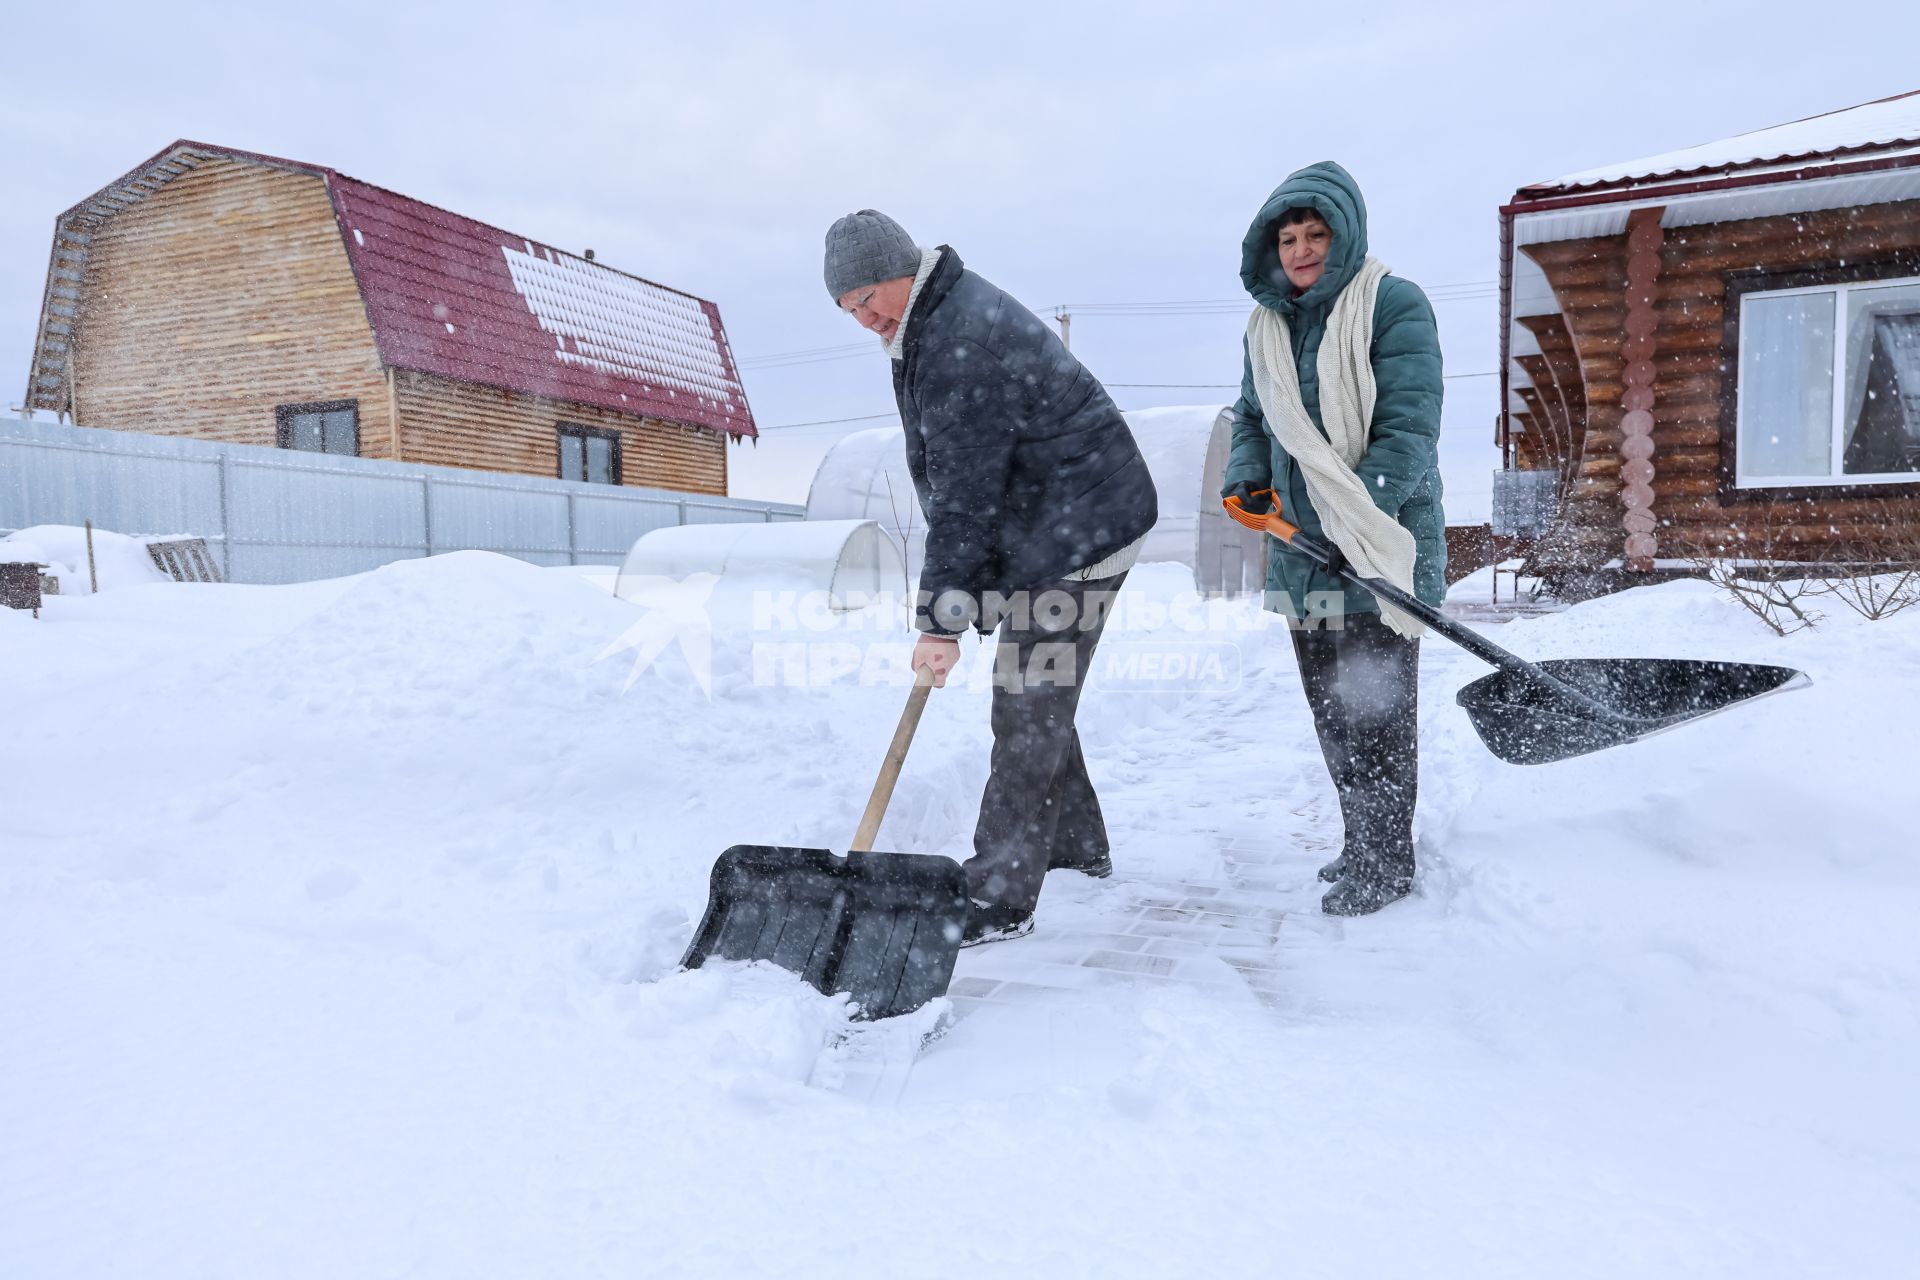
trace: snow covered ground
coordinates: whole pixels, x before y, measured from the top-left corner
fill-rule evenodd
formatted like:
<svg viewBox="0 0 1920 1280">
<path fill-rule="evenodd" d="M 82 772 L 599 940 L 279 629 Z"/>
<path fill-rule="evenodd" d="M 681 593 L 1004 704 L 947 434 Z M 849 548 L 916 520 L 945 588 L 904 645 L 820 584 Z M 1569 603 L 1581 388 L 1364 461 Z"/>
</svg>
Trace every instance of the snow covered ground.
<svg viewBox="0 0 1920 1280">
<path fill-rule="evenodd" d="M 1109 648 L 1223 658 L 1194 682 L 1139 663 L 1087 695 L 1082 728 L 1116 841 L 1113 881 L 1054 875 L 1032 939 L 962 953 L 950 1031 L 913 1060 L 882 1036 L 878 1075 L 838 1038 L 846 1011 L 775 970 L 674 971 L 715 854 L 735 841 L 840 846 L 850 835 L 899 705 L 904 638 L 876 614 L 786 616 L 719 587 L 705 681 L 697 627 L 634 673 L 651 614 L 584 575 L 468 552 L 299 587 L 145 584 L 50 599 L 40 621 L 0 609 L 0 844 L 0 1277 L 1150 1276 L 1903 1277 L 1920 1255 L 1920 862 L 1914 852 L 1920 615 L 1867 624 L 1837 608 L 1823 629 L 1781 640 L 1698 583 L 1647 588 L 1496 630 L 1526 656 L 1697 656 L 1792 664 L 1814 686 L 1623 749 L 1528 771 L 1495 762 L 1450 699 L 1481 667 L 1437 638 L 1424 647 L 1419 895 L 1370 919 L 1322 918 L 1312 877 L 1337 829 L 1285 636 L 1239 604 L 1208 618 L 1174 608 L 1179 572 L 1143 565 Z M 986 687 L 979 681 L 934 695 L 880 845 L 965 856 L 987 756 Z M 1168 893 L 1218 891 L 1275 907 L 1268 935 L 1216 949 L 1141 934 L 1147 972 L 1071 965 L 1057 939 L 1127 930 Z"/>
</svg>

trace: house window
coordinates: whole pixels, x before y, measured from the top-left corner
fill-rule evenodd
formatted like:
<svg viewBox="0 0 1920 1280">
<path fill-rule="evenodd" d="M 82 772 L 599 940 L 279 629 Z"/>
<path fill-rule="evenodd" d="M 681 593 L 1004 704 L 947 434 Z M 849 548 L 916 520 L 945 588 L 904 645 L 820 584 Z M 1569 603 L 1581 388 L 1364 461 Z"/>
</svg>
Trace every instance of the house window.
<svg viewBox="0 0 1920 1280">
<path fill-rule="evenodd" d="M 561 422 L 557 427 L 557 474 L 560 479 L 608 484 L 620 484 L 621 466 L 620 439 L 616 431 Z"/>
<path fill-rule="evenodd" d="M 324 402 L 276 406 L 277 443 L 280 448 L 354 456 L 358 456 L 358 400 Z"/>
<path fill-rule="evenodd" d="M 1913 483 L 1920 472 L 1920 276 L 1900 279 L 1862 279 L 1798 288 L 1747 292 L 1739 298 L 1736 483 L 1741 489 L 1830 484 Z"/>
</svg>

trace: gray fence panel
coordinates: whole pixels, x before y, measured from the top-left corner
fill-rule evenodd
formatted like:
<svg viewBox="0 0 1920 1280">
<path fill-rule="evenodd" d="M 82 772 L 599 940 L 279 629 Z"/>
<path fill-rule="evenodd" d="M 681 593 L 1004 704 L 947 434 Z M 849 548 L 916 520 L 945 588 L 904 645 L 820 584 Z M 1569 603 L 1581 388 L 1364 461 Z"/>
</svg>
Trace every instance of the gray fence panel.
<svg viewBox="0 0 1920 1280">
<path fill-rule="evenodd" d="M 715 504 L 708 500 L 689 500 L 684 503 L 685 514 L 683 522 L 687 524 L 732 523 L 741 521 L 742 516 L 737 508 Z M 764 514 L 757 512 L 750 518 L 764 520 Z"/>
<path fill-rule="evenodd" d="M 567 493 L 532 491 L 505 484 L 459 482 L 436 477 L 428 482 L 433 550 L 484 549 L 531 559 L 534 554 L 559 554 L 559 563 L 567 563 L 570 541 Z"/>
<path fill-rule="evenodd" d="M 325 466 L 306 466 L 230 458 L 228 521 L 236 542 L 268 542 L 304 546 L 379 547 L 425 552 L 427 544 L 419 482 L 411 477 Z"/>
<path fill-rule="evenodd" d="M 203 536 L 220 556 L 226 577 L 236 582 L 286 583 L 359 573 L 391 561 L 458 549 L 488 549 L 542 565 L 619 564 L 636 539 L 654 529 L 679 524 L 803 519 L 802 506 L 307 453 L 139 433 L 74 427 L 54 422 L 0 419 L 0 532 L 38 524 L 82 524 L 135 535 L 175 533 Z"/>
<path fill-rule="evenodd" d="M 107 453 L 55 439 L 10 439 L 0 471 L 0 528 L 14 529 L 36 524 L 80 525 L 91 519 L 97 527 L 148 534 L 197 530 L 219 522 L 220 484 L 217 457 L 183 457 L 166 450 L 136 453 Z"/>
<path fill-rule="evenodd" d="M 341 546 L 291 546 L 267 543 L 235 543 L 228 546 L 227 576 L 230 581 L 257 584 L 285 584 L 339 577 L 365 572 L 399 560 L 425 557 L 422 548 L 399 551 L 389 548 Z"/>
<path fill-rule="evenodd" d="M 588 556 L 614 555 L 616 564 L 642 535 L 659 528 L 672 527 L 680 523 L 681 502 L 636 496 L 617 499 L 580 495 L 574 498 L 574 531 L 576 550 L 585 564 Z M 735 520 L 756 518 L 752 512 L 735 515 Z"/>
</svg>

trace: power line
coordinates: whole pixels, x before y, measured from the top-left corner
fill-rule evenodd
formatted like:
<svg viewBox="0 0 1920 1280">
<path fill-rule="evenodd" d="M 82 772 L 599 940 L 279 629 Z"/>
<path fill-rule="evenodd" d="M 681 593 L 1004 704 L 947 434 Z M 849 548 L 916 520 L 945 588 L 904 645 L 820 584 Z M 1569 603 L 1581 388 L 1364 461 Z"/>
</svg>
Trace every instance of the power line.
<svg viewBox="0 0 1920 1280">
<path fill-rule="evenodd" d="M 757 427 L 761 433 L 802 428 L 844 424 L 858 422 L 897 418 L 899 414 L 895 411 L 881 414 L 765 426 Z"/>
<path fill-rule="evenodd" d="M 737 363 L 741 369 L 762 369 L 787 367 L 848 359 L 874 351 L 883 352 L 884 348 L 876 341 L 773 354 L 740 359 Z"/>
<path fill-rule="evenodd" d="M 1237 389 L 1242 383 L 1223 384 L 1129 384 L 1106 382 L 1102 384 L 1108 387 L 1131 389 Z M 1443 375 L 1443 380 L 1469 379 L 1491 377 L 1497 376 L 1497 370 L 1484 372 L 1464 373 Z"/>
<path fill-rule="evenodd" d="M 1050 308 L 1057 313 L 1063 311 L 1080 314 L 1137 315 L 1201 314 L 1243 312 L 1249 309 L 1250 299 L 1242 297 L 1226 299 L 1182 300 L 1155 302 L 1062 303 Z M 1445 284 L 1426 287 L 1422 290 L 1431 300 L 1458 301 L 1495 296 L 1498 281 L 1488 280 Z"/>
<path fill-rule="evenodd" d="M 898 411 L 878 414 L 763 426 L 757 428 L 761 433 L 898 418 Z M 1241 383 L 1219 384 L 1136 384 L 1105 382 L 1103 386 L 1122 389 L 1239 389 Z M 1497 376 L 1497 370 L 1443 375 L 1444 380 L 1487 378 Z"/>
<path fill-rule="evenodd" d="M 1245 297 L 1234 299 L 1188 300 L 1160 302 L 1062 303 L 1047 309 L 1056 315 L 1062 312 L 1078 315 L 1121 317 L 1147 317 L 1245 314 L 1253 304 Z M 736 361 L 738 368 L 761 370 L 795 367 L 844 360 L 885 348 L 875 341 L 868 341 L 744 357 Z M 1438 302 L 1468 301 L 1495 296 L 1498 282 L 1485 281 L 1435 286 L 1424 290 L 1430 300 Z"/>
</svg>

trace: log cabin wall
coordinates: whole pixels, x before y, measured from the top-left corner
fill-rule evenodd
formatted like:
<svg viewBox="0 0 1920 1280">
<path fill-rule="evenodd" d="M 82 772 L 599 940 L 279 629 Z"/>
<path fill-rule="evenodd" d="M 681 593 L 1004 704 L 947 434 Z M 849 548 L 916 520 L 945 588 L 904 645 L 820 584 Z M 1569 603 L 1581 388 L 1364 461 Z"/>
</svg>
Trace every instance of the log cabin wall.
<svg viewBox="0 0 1920 1280">
<path fill-rule="evenodd" d="M 1530 429 L 1543 436 L 1544 456 L 1564 472 L 1562 500 L 1555 529 L 1539 543 L 1535 555 L 1547 565 L 1596 566 L 1620 554 L 1619 457 L 1626 280 L 1626 235 L 1526 245 L 1520 248 L 1542 268 L 1561 308 L 1559 328 L 1565 336 L 1559 360 L 1542 360 L 1547 368 L 1578 383 L 1579 418 L 1568 417 L 1569 434 L 1563 442 L 1540 413 L 1532 413 Z M 1551 319 L 1535 319 L 1529 326 L 1536 335 L 1553 330 Z"/>
<path fill-rule="evenodd" d="M 1527 373 L 1546 418 L 1535 427 L 1535 416 L 1528 415 L 1535 461 L 1527 467 L 1554 466 L 1569 476 L 1582 450 L 1586 416 L 1584 388 L 1575 347 L 1562 316 L 1554 315 L 1520 317 L 1517 322 L 1528 329 L 1540 349 L 1540 355 L 1516 357 L 1516 361 Z"/>
<path fill-rule="evenodd" d="M 595 407 L 463 383 L 408 371 L 395 371 L 394 392 L 400 426 L 401 453 L 405 461 L 554 477 L 557 469 L 557 425 L 563 422 L 619 431 L 621 443 L 621 483 L 724 496 L 727 490 L 726 437 L 720 432 L 619 413 Z"/>
<path fill-rule="evenodd" d="M 80 425 L 271 446 L 276 443 L 276 405 L 357 399 L 362 457 L 391 457 L 386 378 L 322 177 L 227 159 L 210 159 L 105 222 L 92 241 L 76 326 L 73 368 L 73 417 Z"/>
<path fill-rule="evenodd" d="M 1837 486 L 1770 496 L 1762 489 L 1731 494 L 1723 473 L 1722 435 L 1734 403 L 1739 356 L 1727 333 L 1728 277 L 1760 270 L 1785 274 L 1843 264 L 1860 264 L 1920 250 L 1920 202 L 1898 203 L 1665 229 L 1653 292 L 1650 486 L 1658 555 L 1667 559 L 1721 551 L 1746 558 L 1819 561 L 1843 547 L 1853 556 L 1877 546 L 1912 546 L 1920 523 L 1920 499 L 1909 486 Z M 1593 568 L 1624 553 L 1622 458 L 1628 304 L 1628 235 L 1520 246 L 1544 270 L 1562 310 L 1577 358 L 1586 420 L 1553 545 L 1557 562 Z"/>
</svg>

